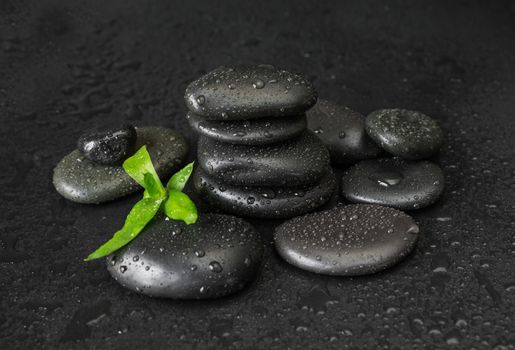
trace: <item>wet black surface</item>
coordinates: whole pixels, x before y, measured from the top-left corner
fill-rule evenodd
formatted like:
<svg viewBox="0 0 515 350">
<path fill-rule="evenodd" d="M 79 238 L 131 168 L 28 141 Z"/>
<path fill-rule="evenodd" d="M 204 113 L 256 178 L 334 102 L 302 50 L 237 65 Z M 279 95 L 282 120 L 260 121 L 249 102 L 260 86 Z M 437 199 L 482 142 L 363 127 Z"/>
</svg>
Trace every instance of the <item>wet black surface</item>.
<svg viewBox="0 0 515 350">
<path fill-rule="evenodd" d="M 212 121 L 189 112 L 187 115 L 187 119 L 192 129 L 196 130 L 199 134 L 222 142 L 226 142 L 235 144 L 256 145 L 263 145 L 281 142 L 291 139 L 299 135 L 306 129 L 307 123 L 305 114 L 294 116 L 279 118 L 277 117 L 238 121 L 231 120 L 227 121 Z"/>
<path fill-rule="evenodd" d="M 310 185 L 316 183 L 321 179 L 330 163 L 329 153 L 320 139 L 312 131 L 306 131 L 300 136 L 281 143 L 257 146 L 236 145 L 223 142 L 219 142 L 203 136 L 198 143 L 198 166 L 211 177 L 228 184 L 241 185 L 291 187 L 291 186 Z"/>
<path fill-rule="evenodd" d="M 364 160 L 347 169 L 341 179 L 341 192 L 342 196 L 352 202 L 377 204 L 391 206 L 403 210 L 410 210 L 421 209 L 433 204 L 439 199 L 445 187 L 444 180 L 444 175 L 439 165 L 426 161 L 410 161 L 397 158 L 378 158 L 380 159 Z"/>
<path fill-rule="evenodd" d="M 277 228 L 274 234 L 274 243 L 277 251 L 286 261 L 304 270 L 322 274 L 341 276 L 360 276 L 377 272 L 395 265 L 410 253 L 415 246 L 419 236 L 419 228 L 410 216 L 398 210 L 384 206 L 364 204 L 338 206 L 332 209 L 304 215 L 288 220 Z"/>
<path fill-rule="evenodd" d="M 178 299 L 213 299 L 231 294 L 242 289 L 253 280 L 260 267 L 263 253 L 263 245 L 259 235 L 249 223 L 237 217 L 213 214 L 203 214 L 194 225 L 187 225 L 182 222 L 171 220 L 162 215 L 154 219 L 145 229 L 145 235 L 140 234 L 129 244 L 105 259 L 107 268 L 112 277 L 123 286 L 134 291 L 151 296 Z"/>
<path fill-rule="evenodd" d="M 232 348 L 350 348 L 438 348 L 513 349 L 515 345 L 514 316 L 515 300 L 515 171 L 514 160 L 515 65 L 515 5 L 507 1 L 485 2 L 426 2 L 396 1 L 385 5 L 366 1 L 344 2 L 169 2 L 111 1 L 54 1 L 0 1 L 0 126 L 2 175 L 0 179 L 0 348 Z M 357 278 L 324 277 L 299 270 L 280 260 L 270 243 L 276 222 L 252 221 L 266 240 L 265 263 L 255 283 L 232 297 L 208 302 L 179 302 L 149 299 L 121 288 L 109 275 L 103 261 L 86 263 L 81 260 L 119 227 L 138 195 L 100 206 L 83 206 L 66 201 L 53 190 L 51 176 L 54 165 L 74 148 L 75 142 L 84 129 L 110 122 L 170 126 L 187 135 L 195 153 L 195 137 L 186 123 L 183 97 L 186 84 L 221 64 L 269 62 L 309 76 L 321 96 L 365 114 L 380 108 L 401 107 L 420 111 L 434 117 L 444 129 L 446 142 L 436 162 L 443 167 L 447 186 L 442 199 L 433 207 L 412 213 L 422 231 L 416 251 L 398 266 L 379 274 Z"/>
</svg>

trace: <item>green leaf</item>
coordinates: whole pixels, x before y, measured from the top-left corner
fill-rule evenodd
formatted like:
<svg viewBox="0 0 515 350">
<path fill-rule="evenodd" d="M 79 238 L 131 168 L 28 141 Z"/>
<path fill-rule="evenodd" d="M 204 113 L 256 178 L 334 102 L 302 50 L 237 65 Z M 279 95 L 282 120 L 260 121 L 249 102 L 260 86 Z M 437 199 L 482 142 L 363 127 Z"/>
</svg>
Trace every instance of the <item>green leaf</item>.
<svg viewBox="0 0 515 350">
<path fill-rule="evenodd" d="M 130 176 L 145 189 L 145 197 L 159 198 L 166 196 L 166 191 L 159 178 L 155 170 L 148 152 L 146 146 L 142 146 L 134 155 L 126 159 L 123 164 L 123 167 L 128 175 Z"/>
<path fill-rule="evenodd" d="M 197 221 L 198 217 L 197 209 L 193 201 L 184 193 L 174 189 L 170 189 L 168 197 L 165 202 L 164 207 L 165 214 L 170 218 L 174 220 L 178 220 L 183 221 L 187 224 L 193 224 Z"/>
<path fill-rule="evenodd" d="M 155 215 L 159 209 L 164 198 L 157 199 L 153 198 L 143 198 L 132 208 L 126 219 L 124 226 L 112 236 L 113 237 L 88 256 L 85 260 L 88 261 L 100 258 L 108 255 L 114 252 L 124 246 L 132 240 L 139 234 Z"/>
<path fill-rule="evenodd" d="M 183 221 L 187 224 L 192 224 L 196 222 L 198 218 L 197 208 L 191 199 L 185 194 L 181 192 L 189 178 L 193 169 L 193 162 L 189 164 L 172 176 L 167 185 L 167 189 L 165 189 L 154 168 L 146 146 L 143 146 L 132 156 L 123 163 L 123 167 L 129 176 L 130 176 L 145 189 L 143 198 L 132 208 L 127 217 L 124 226 L 114 234 L 112 238 L 88 256 L 85 260 L 88 261 L 100 258 L 108 255 L 116 251 L 124 246 L 134 239 L 145 227 L 152 219 L 162 206 L 164 211 L 170 219 Z"/>
<path fill-rule="evenodd" d="M 191 174 L 193 170 L 193 168 L 194 162 L 191 162 L 171 177 L 167 185 L 167 189 L 169 190 L 173 190 L 182 191 Z"/>
<path fill-rule="evenodd" d="M 144 188 L 146 189 L 144 193 L 144 197 L 147 198 L 149 197 L 154 199 L 163 198 L 166 196 L 166 191 L 160 182 L 156 182 L 156 179 L 150 174 L 145 172 L 144 176 L 144 180 L 145 184 Z"/>
</svg>

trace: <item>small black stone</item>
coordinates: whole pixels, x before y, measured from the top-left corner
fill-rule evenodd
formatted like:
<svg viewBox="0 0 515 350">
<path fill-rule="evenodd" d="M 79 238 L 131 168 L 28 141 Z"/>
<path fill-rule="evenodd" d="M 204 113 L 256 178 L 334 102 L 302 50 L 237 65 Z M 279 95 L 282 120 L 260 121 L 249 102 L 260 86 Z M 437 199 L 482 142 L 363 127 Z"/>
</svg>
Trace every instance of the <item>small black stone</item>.
<svg viewBox="0 0 515 350">
<path fill-rule="evenodd" d="M 347 165 L 352 164 L 360 160 L 377 157 L 382 151 L 369 137 L 365 131 L 365 117 L 362 115 L 346 107 L 340 106 L 326 100 L 319 99 L 316 105 L 307 112 L 308 128 L 316 133 L 317 135 L 327 147 L 331 156 L 331 162 L 336 165 Z"/>
<path fill-rule="evenodd" d="M 312 84 L 300 75 L 276 68 L 271 65 L 256 65 L 250 66 L 220 67 L 206 74 L 188 85 L 185 96 L 186 105 L 195 114 L 215 120 L 239 120 L 285 116 L 292 116 L 301 114 L 315 104 L 317 99 L 317 94 Z"/>
<path fill-rule="evenodd" d="M 365 124 L 366 130 L 370 137 L 385 150 L 394 155 L 407 159 L 423 159 L 433 156 L 441 147 L 443 140 L 443 132 L 436 122 L 430 117 L 419 112 L 401 109 L 385 109 L 373 112 L 367 116 Z"/>
<path fill-rule="evenodd" d="M 336 189 L 336 180 L 331 168 L 327 168 L 325 173 L 317 184 L 305 187 L 275 187 L 253 186 L 254 187 L 228 185 L 218 182 L 208 176 L 198 167 L 194 172 L 193 179 L 194 186 L 200 197 L 214 207 L 236 215 L 261 218 L 287 218 L 301 215 L 314 210 L 326 203 L 332 196 Z"/>
<path fill-rule="evenodd" d="M 347 276 L 368 274 L 378 272 L 396 264 L 412 251 L 418 238 L 419 228 L 410 216 L 396 209 L 375 205 L 354 205 L 342 206 L 326 211 L 309 214 L 291 219 L 277 228 L 275 234 L 275 245 L 278 252 L 286 261 L 295 266 L 305 270 L 321 274 Z"/>
<path fill-rule="evenodd" d="M 425 207 L 432 204 L 440 197 L 444 187 L 444 175 L 439 166 L 427 161 L 407 161 L 397 158 L 385 158 L 379 159 L 362 161 L 347 169 L 342 179 L 342 195 L 351 202 L 381 204 L 404 210 L 417 209 Z"/>
<path fill-rule="evenodd" d="M 198 221 L 191 225 L 158 216 L 146 227 L 144 231 L 129 244 L 115 253 L 107 257 L 107 268 L 113 278 L 123 286 L 139 293 L 154 297 L 163 297 L 175 299 L 204 299 L 221 297 L 238 291 L 254 279 L 260 267 L 263 253 L 263 246 L 260 236 L 248 222 L 232 216 L 212 214 L 200 214 Z"/>
<path fill-rule="evenodd" d="M 98 164 L 107 165 L 116 165 L 120 164 L 133 153 L 137 138 L 137 134 L 133 125 L 126 125 L 120 128 L 113 128 L 102 130 L 91 130 L 82 134 L 78 140 L 77 147 L 81 154 L 88 159 Z"/>
<path fill-rule="evenodd" d="M 283 143 L 261 146 L 254 146 L 236 145 L 218 142 L 205 137 L 200 137 L 198 147 L 198 158 L 199 166 L 211 177 L 223 183 L 237 185 L 272 186 L 293 186 L 314 184 L 320 180 L 330 163 L 329 153 L 320 140 L 311 131 L 306 131 L 300 137 Z"/>
<path fill-rule="evenodd" d="M 302 133 L 306 128 L 306 116 L 304 115 L 246 120 L 236 121 L 216 121 L 207 119 L 190 112 L 187 115 L 188 122 L 192 128 L 202 135 L 220 141 L 234 144 L 255 145 L 261 145 L 281 142 L 295 137 Z"/>
</svg>

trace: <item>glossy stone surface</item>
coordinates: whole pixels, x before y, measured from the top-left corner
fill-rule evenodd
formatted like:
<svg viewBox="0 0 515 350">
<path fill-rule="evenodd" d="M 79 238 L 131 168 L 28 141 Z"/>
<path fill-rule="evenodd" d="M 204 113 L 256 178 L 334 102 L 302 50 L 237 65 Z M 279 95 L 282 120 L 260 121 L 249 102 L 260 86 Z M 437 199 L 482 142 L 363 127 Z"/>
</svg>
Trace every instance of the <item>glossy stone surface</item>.
<svg viewBox="0 0 515 350">
<path fill-rule="evenodd" d="M 143 232 L 128 245 L 107 258 L 107 267 L 112 277 L 124 287 L 149 296 L 177 299 L 204 299 L 217 298 L 236 292 L 253 280 L 260 267 L 263 253 L 263 246 L 260 236 L 250 224 L 241 219 L 232 216 L 212 214 L 201 214 L 195 224 L 189 225 L 160 216 L 148 225 Z"/>
<path fill-rule="evenodd" d="M 377 157 L 382 151 L 369 137 L 365 131 L 365 117 L 359 113 L 352 110 L 350 108 L 338 105 L 326 100 L 319 99 L 315 106 L 307 112 L 308 128 L 313 131 L 328 148 L 331 158 L 331 163 L 337 165 L 345 165 L 352 164 L 360 160 Z"/>
<path fill-rule="evenodd" d="M 375 205 L 358 204 L 338 207 L 325 211 L 294 218 L 284 223 L 277 228 L 274 237 L 276 249 L 283 259 L 295 266 L 305 270 L 321 274 L 344 276 L 362 275 L 378 272 L 394 265 L 400 261 L 413 250 L 419 236 L 419 228 L 410 216 L 396 209 Z"/>
<path fill-rule="evenodd" d="M 327 167 L 326 172 L 318 183 L 310 186 L 292 187 L 236 186 L 223 184 L 207 176 L 201 169 L 197 168 L 193 176 L 193 181 L 195 188 L 201 199 L 206 201 L 213 207 L 237 215 L 260 218 L 287 218 L 301 215 L 314 210 L 324 204 L 332 197 L 336 190 L 336 179 L 331 169 Z"/>
<path fill-rule="evenodd" d="M 200 134 L 219 141 L 235 144 L 254 145 L 261 145 L 281 142 L 295 137 L 301 134 L 307 128 L 306 115 L 284 117 L 264 118 L 258 119 L 235 121 L 216 121 L 207 119 L 189 112 L 186 116 L 190 126 Z"/>
<path fill-rule="evenodd" d="M 430 157 L 439 151 L 443 141 L 443 133 L 436 121 L 426 115 L 419 112 L 401 109 L 385 109 L 371 112 L 366 119 L 366 130 L 370 137 L 385 150 L 394 155 L 407 159 L 422 159 Z"/>
<path fill-rule="evenodd" d="M 304 112 L 316 103 L 317 94 L 312 84 L 302 76 L 275 67 L 267 64 L 247 66 L 218 67 L 189 84 L 186 90 L 185 101 L 188 108 L 196 114 L 215 120 L 236 120 L 298 115 Z"/>
<path fill-rule="evenodd" d="M 211 177 L 228 184 L 241 185 L 296 186 L 316 183 L 324 173 L 330 162 L 328 151 L 319 139 L 311 132 L 305 132 L 300 137 L 284 143 L 261 146 L 253 146 L 235 145 L 214 141 L 205 137 L 200 137 L 198 145 L 198 165 Z"/>
<path fill-rule="evenodd" d="M 342 178 L 341 192 L 344 197 L 350 201 L 360 203 L 381 204 L 404 210 L 419 209 L 430 205 L 437 201 L 443 192 L 445 179 L 441 168 L 437 165 L 427 161 L 409 161 L 396 158 L 383 158 L 362 161 L 347 169 Z"/>
<path fill-rule="evenodd" d="M 131 125 L 126 125 L 120 128 L 113 128 L 102 130 L 90 130 L 81 135 L 77 143 L 77 148 L 82 155 L 88 159 L 98 164 L 107 165 L 119 165 L 135 151 L 134 147 L 136 143 L 137 137 L 136 129 Z"/>
<path fill-rule="evenodd" d="M 63 158 L 54 169 L 53 182 L 55 189 L 64 197 L 74 202 L 88 204 L 99 203 L 113 200 L 141 189 L 141 187 L 127 175 L 122 167 L 117 165 L 103 165 L 95 163 L 85 158 L 79 151 L 75 150 Z M 168 179 L 184 162 L 188 149 L 185 139 L 178 133 L 168 128 L 156 127 L 144 127 L 136 129 L 138 135 L 136 145 L 136 149 L 146 145 L 158 175 L 164 179 Z"/>
</svg>

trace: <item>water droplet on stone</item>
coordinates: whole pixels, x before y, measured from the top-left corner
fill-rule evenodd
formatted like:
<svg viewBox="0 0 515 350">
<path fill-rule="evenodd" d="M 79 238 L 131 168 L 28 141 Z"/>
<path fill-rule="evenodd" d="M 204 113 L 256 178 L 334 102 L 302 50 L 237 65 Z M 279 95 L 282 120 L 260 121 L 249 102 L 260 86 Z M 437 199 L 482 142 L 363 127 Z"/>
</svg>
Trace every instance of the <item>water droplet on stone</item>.
<svg viewBox="0 0 515 350">
<path fill-rule="evenodd" d="M 380 172 L 370 175 L 369 178 L 374 181 L 377 181 L 378 184 L 385 187 L 393 186 L 397 185 L 401 182 L 403 178 L 402 174 L 399 173 L 394 171 L 382 171 L 384 172 Z"/>
<path fill-rule="evenodd" d="M 265 85 L 265 84 L 262 80 L 258 79 L 254 81 L 252 85 L 255 89 L 262 89 Z"/>
<path fill-rule="evenodd" d="M 203 105 L 205 102 L 205 97 L 203 95 L 199 95 L 196 100 L 199 105 Z"/>
<path fill-rule="evenodd" d="M 219 262 L 215 261 L 211 261 L 209 265 L 210 270 L 216 273 L 222 272 L 223 269 Z"/>
</svg>

